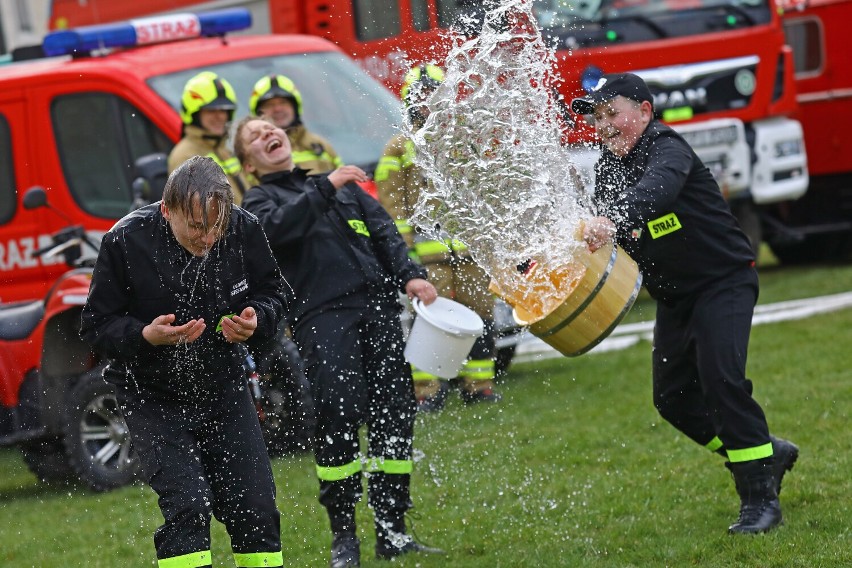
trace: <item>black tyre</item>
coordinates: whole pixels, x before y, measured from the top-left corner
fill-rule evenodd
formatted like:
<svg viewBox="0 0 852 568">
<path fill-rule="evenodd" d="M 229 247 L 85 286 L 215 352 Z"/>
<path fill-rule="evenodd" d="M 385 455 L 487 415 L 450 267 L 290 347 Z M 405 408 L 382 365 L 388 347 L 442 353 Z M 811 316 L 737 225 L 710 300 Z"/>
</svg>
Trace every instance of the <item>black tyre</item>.
<svg viewBox="0 0 852 568">
<path fill-rule="evenodd" d="M 51 484 L 64 484 L 73 479 L 74 473 L 65 455 L 63 446 L 58 439 L 29 442 L 21 445 L 20 449 L 24 462 L 30 470 L 40 481 Z M 38 375 L 35 371 L 28 374 L 21 386 L 19 393 L 19 410 L 18 417 L 21 429 L 26 430 L 34 430 L 41 427 L 41 418 L 40 389 Z"/>
<path fill-rule="evenodd" d="M 311 440 L 315 427 L 314 405 L 304 367 L 295 344 L 285 336 L 279 336 L 273 349 L 265 354 L 260 363 L 258 369 L 261 379 L 261 426 L 269 455 L 274 457 L 307 451 L 311 449 Z"/>
<path fill-rule="evenodd" d="M 842 260 L 849 256 L 852 245 L 852 235 L 848 232 L 838 232 L 834 233 L 827 233 L 806 235 L 800 241 L 786 241 L 770 242 L 770 248 L 781 264 L 790 265 L 807 265 L 821 262 Z"/>
<path fill-rule="evenodd" d="M 102 369 L 98 368 L 83 375 L 70 393 L 66 410 L 66 423 L 63 443 L 68 462 L 81 483 L 96 491 L 105 491 L 126 485 L 134 481 L 139 473 L 139 461 L 132 449 L 130 436 L 124 419 L 118 407 L 113 387 L 104 381 L 101 374 Z"/>
<path fill-rule="evenodd" d="M 737 219 L 741 228 L 750 241 L 753 253 L 758 254 L 760 245 L 763 239 L 763 231 L 760 216 L 754 204 L 749 201 L 741 200 L 730 204 L 732 212 Z"/>
<path fill-rule="evenodd" d="M 496 350 L 495 368 L 495 378 L 499 379 L 505 376 L 507 373 L 515 353 L 516 349 L 516 345 L 512 345 Z"/>
<path fill-rule="evenodd" d="M 62 443 L 58 440 L 44 441 L 30 443 L 20 446 L 23 460 L 31 472 L 42 482 L 52 485 L 66 485 L 74 479 L 75 474 L 66 457 Z"/>
</svg>

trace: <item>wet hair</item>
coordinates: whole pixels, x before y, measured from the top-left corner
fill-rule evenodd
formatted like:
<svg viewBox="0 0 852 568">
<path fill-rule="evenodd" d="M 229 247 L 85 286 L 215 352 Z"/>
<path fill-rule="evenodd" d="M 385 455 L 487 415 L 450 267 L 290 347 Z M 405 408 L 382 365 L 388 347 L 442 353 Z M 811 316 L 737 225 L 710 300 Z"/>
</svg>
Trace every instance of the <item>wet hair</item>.
<svg viewBox="0 0 852 568">
<path fill-rule="evenodd" d="M 192 218 L 194 197 L 198 196 L 202 212 L 202 223 L 205 231 L 209 231 L 208 220 L 208 214 L 211 203 L 216 203 L 219 207 L 219 215 L 216 222 L 223 230 L 228 227 L 233 201 L 233 193 L 229 182 L 221 166 L 215 161 L 209 157 L 193 156 L 173 171 L 169 176 L 163 192 L 163 202 L 169 209 L 181 211 L 187 218 Z"/>
</svg>

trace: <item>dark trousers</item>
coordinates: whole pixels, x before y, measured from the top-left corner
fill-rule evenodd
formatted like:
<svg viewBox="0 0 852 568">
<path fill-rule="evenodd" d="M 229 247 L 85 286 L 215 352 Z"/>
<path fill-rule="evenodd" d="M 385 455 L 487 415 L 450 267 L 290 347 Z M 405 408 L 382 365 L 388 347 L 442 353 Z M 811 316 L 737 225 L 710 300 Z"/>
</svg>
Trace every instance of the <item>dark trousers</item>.
<svg viewBox="0 0 852 568">
<path fill-rule="evenodd" d="M 747 353 L 752 318 L 758 292 L 757 274 L 750 267 L 708 287 L 695 297 L 670 305 L 658 303 L 654 336 L 653 365 L 654 403 L 661 415 L 676 428 L 698 443 L 705 445 L 718 436 L 726 449 L 740 450 L 754 448 L 769 443 L 769 433 L 764 413 L 752 396 L 752 382 L 745 377 Z"/>
<path fill-rule="evenodd" d="M 327 311 L 300 322 L 295 329 L 295 339 L 303 355 L 316 409 L 317 424 L 314 448 L 317 465 L 324 468 L 342 467 L 360 460 L 358 427 L 367 424 L 368 458 L 403 461 L 411 460 L 413 429 L 416 411 L 410 365 L 403 359 L 404 339 L 396 305 L 370 308 L 342 308 Z M 378 511 L 394 510 L 405 511 L 410 507 L 409 474 L 374 473 L 369 476 L 369 503 Z M 331 511 L 349 509 L 360 500 L 363 490 L 360 468 L 339 480 L 320 480 L 320 502 Z"/>
<path fill-rule="evenodd" d="M 144 477 L 159 497 L 158 501 L 165 523 L 157 529 L 154 538 L 158 559 L 169 558 L 210 549 L 210 526 L 211 514 L 224 524 L 230 537 L 233 552 L 243 554 L 281 551 L 279 515 L 275 501 L 275 486 L 256 411 L 247 388 L 234 384 L 214 400 L 181 403 L 163 396 L 120 389 L 119 398 L 135 449 L 140 457 Z M 187 381 L 203 379 L 188 377 Z"/>
</svg>

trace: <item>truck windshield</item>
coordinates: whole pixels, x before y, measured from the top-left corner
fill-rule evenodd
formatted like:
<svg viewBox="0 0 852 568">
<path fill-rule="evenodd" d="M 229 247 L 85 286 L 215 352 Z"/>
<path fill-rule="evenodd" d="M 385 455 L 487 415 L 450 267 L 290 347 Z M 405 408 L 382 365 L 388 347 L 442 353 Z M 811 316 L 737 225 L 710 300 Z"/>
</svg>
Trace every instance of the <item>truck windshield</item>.
<svg viewBox="0 0 852 568">
<path fill-rule="evenodd" d="M 545 35 L 559 41 L 559 45 L 571 47 L 585 47 L 621 43 L 631 43 L 739 29 L 768 23 L 771 19 L 770 4 L 767 0 L 534 0 L 533 11 Z"/>
<path fill-rule="evenodd" d="M 303 102 L 302 120 L 308 129 L 328 139 L 345 163 L 359 165 L 371 171 L 381 154 L 386 143 L 392 138 L 401 119 L 400 101 L 381 85 L 367 75 L 347 57 L 337 52 L 317 52 L 305 54 L 272 56 L 221 63 L 154 77 L 148 80 L 150 86 L 178 112 L 183 87 L 188 79 L 203 70 L 211 70 L 228 80 L 236 92 L 238 103 L 235 120 L 249 113 L 249 99 L 253 85 L 262 76 L 273 73 L 286 75 L 291 78 L 301 93 Z"/>
</svg>

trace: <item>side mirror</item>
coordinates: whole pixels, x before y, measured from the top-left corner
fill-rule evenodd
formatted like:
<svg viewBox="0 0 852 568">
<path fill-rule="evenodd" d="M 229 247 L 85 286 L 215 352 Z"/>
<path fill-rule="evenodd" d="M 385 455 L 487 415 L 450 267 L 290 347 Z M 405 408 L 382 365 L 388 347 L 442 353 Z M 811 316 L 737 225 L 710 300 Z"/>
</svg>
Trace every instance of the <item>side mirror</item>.
<svg viewBox="0 0 852 568">
<path fill-rule="evenodd" d="M 134 167 L 136 178 L 133 183 L 133 189 L 134 197 L 141 196 L 149 203 L 160 201 L 168 176 L 167 159 L 167 155 L 163 153 L 154 153 L 139 157 L 134 163 Z"/>
<path fill-rule="evenodd" d="M 31 210 L 46 206 L 48 205 L 46 192 L 43 187 L 37 186 L 33 186 L 24 192 L 23 205 L 26 210 Z"/>
<path fill-rule="evenodd" d="M 133 200 L 131 204 L 130 211 L 133 211 L 142 207 L 152 202 L 150 199 L 150 194 L 151 192 L 150 185 L 147 179 L 143 177 L 138 177 L 133 180 L 131 188 Z"/>
</svg>

